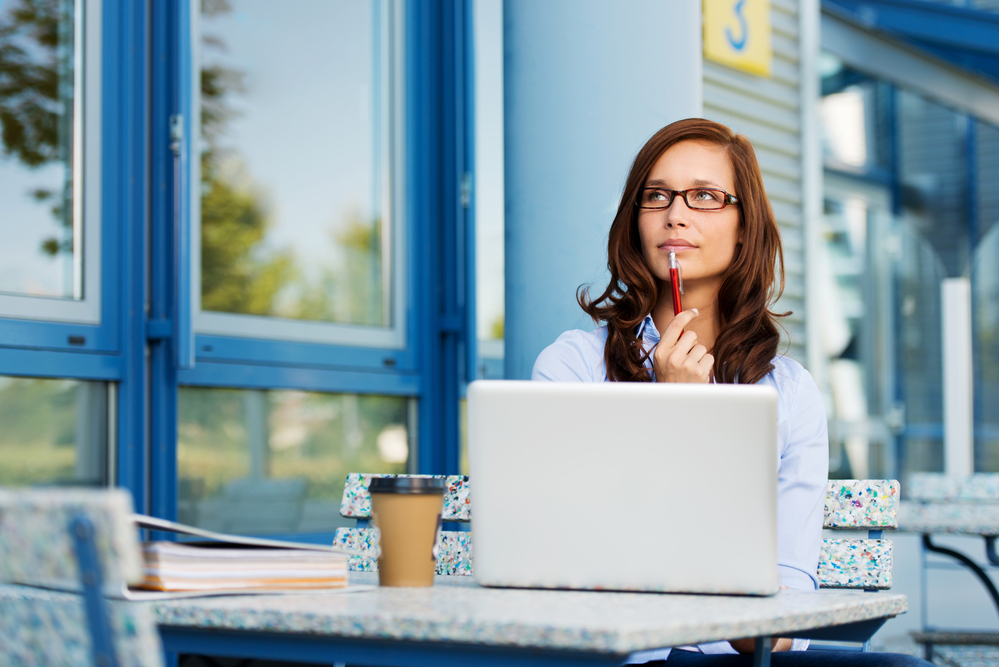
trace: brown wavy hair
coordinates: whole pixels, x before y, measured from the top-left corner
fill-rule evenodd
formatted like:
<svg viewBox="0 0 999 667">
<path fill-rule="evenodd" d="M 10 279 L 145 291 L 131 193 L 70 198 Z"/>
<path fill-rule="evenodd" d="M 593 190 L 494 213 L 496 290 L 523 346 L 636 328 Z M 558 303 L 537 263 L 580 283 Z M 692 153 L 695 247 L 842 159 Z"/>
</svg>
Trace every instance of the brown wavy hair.
<svg viewBox="0 0 999 667">
<path fill-rule="evenodd" d="M 637 154 L 627 179 L 618 210 L 609 231 L 608 252 L 609 285 L 600 296 L 590 300 L 588 287 L 582 286 L 577 290 L 577 302 L 595 322 L 606 321 L 608 335 L 604 351 L 608 380 L 646 382 L 654 378 L 644 363 L 648 357 L 637 334 L 639 326 L 658 301 L 662 287 L 644 262 L 637 221 L 639 210 L 635 203 L 653 167 L 662 154 L 672 146 L 686 140 L 706 141 L 726 148 L 733 165 L 743 241 L 737 247 L 731 264 L 723 276 L 718 299 L 721 328 L 712 353 L 715 358 L 714 377 L 716 382 L 753 384 L 772 371 L 779 342 L 778 319 L 790 313 L 773 313 L 769 307 L 780 297 L 784 287 L 783 253 L 778 226 L 764 190 L 762 177 L 753 148 L 748 139 L 725 126 L 706 119 L 693 118 L 675 122 L 658 131 Z"/>
</svg>

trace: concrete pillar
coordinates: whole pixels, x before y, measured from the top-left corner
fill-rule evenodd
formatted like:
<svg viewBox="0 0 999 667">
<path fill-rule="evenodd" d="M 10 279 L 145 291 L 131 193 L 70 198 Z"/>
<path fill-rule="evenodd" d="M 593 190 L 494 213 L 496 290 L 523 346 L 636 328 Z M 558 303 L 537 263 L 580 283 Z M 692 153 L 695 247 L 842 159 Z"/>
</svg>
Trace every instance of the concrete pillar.
<svg viewBox="0 0 999 667">
<path fill-rule="evenodd" d="M 700 0 L 633 0 L 623 4 L 601 0 L 504 0 L 505 165 L 506 202 L 505 337 L 505 376 L 509 379 L 528 379 L 537 355 L 564 330 L 594 326 L 574 301 L 577 286 L 590 282 L 598 294 L 606 285 L 606 240 L 632 159 L 646 140 L 662 126 L 679 119 L 702 115 L 701 8 Z"/>
<path fill-rule="evenodd" d="M 944 279 L 941 285 L 943 386 L 944 420 L 944 470 L 947 475 L 964 476 L 974 473 L 973 377 L 971 295 L 970 280 L 961 277 Z"/>
</svg>

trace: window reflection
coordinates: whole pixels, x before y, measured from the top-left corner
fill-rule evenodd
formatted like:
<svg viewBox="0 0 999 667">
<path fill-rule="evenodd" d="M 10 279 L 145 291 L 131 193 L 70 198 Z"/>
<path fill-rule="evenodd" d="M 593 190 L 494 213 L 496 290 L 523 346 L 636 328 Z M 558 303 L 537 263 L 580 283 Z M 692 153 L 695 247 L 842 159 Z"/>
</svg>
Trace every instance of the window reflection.
<svg viewBox="0 0 999 667">
<path fill-rule="evenodd" d="M 106 383 L 80 381 L 6 377 L 0 376 L 0 422 L 3 426 L 3 437 L 0 441 L 0 486 L 71 485 L 105 485 L 108 481 L 108 392 Z"/>
<path fill-rule="evenodd" d="M 351 324 L 390 326 L 390 225 L 388 198 L 388 66 L 385 10 L 381 1 L 305 0 L 291 4 L 259 0 L 203 0 L 201 93 L 202 99 L 201 310 Z"/>
<path fill-rule="evenodd" d="M 178 425 L 179 521 L 209 529 L 244 534 L 329 532 L 348 523 L 338 515 L 346 475 L 350 472 L 406 473 L 409 456 L 409 398 L 304 392 L 193 388 L 180 389 Z"/>
<path fill-rule="evenodd" d="M 0 246 L 0 293 L 76 299 L 83 299 L 80 197 L 80 162 L 82 158 L 80 76 L 82 72 L 82 6 L 72 0 L 8 0 L 0 5 L 0 187 L 5 216 L 0 221 L 4 241 Z"/>
</svg>

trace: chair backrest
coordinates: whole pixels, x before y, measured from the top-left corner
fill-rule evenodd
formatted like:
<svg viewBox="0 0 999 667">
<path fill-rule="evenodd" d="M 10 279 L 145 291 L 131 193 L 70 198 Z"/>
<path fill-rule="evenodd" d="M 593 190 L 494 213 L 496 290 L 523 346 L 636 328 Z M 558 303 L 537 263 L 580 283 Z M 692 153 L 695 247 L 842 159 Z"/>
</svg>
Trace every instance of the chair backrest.
<svg viewBox="0 0 999 667">
<path fill-rule="evenodd" d="M 890 541 L 882 539 L 881 530 L 897 528 L 899 482 L 892 480 L 837 480 L 829 482 L 825 502 L 824 527 L 832 529 L 869 530 L 868 540 L 838 539 L 823 540 L 817 576 L 821 587 L 877 590 L 890 588 L 892 584 L 893 545 Z M 368 486 L 373 475 L 351 473 L 347 478 L 341 508 L 341 516 L 358 520 L 358 528 L 338 528 L 336 540 L 338 546 L 369 553 L 368 557 L 350 556 L 349 565 L 353 571 L 377 571 L 376 540 L 367 525 L 371 512 L 371 504 Z M 471 532 L 444 532 L 438 545 L 439 553 L 437 572 L 441 574 L 472 574 L 472 547 Z M 470 485 L 467 476 L 447 476 L 448 487 L 442 517 L 443 521 L 471 521 Z"/>
<path fill-rule="evenodd" d="M 897 480 L 829 480 L 827 488 L 824 510 L 824 528 L 836 530 L 868 530 L 868 539 L 823 539 L 817 576 L 821 587 L 873 590 L 884 590 L 892 587 L 893 545 L 891 541 L 883 539 L 882 531 L 897 529 L 900 486 Z"/>
<path fill-rule="evenodd" d="M 142 564 L 130 497 L 126 491 L 62 489 L 30 490 L 0 489 L 0 583 L 0 605 L 0 653 L 6 664 L 74 665 L 115 664 L 121 667 L 162 667 L 162 646 L 149 608 L 120 601 L 108 602 L 103 595 L 120 596 L 124 585 L 142 580 Z"/>
<path fill-rule="evenodd" d="M 401 477 L 427 477 L 442 478 L 446 480 L 447 488 L 445 492 L 442 521 L 469 522 L 471 518 L 471 511 L 468 476 L 452 475 L 446 476 L 349 473 L 346 479 L 340 512 L 342 517 L 360 520 L 371 520 L 371 501 L 369 486 L 372 478 Z"/>
</svg>

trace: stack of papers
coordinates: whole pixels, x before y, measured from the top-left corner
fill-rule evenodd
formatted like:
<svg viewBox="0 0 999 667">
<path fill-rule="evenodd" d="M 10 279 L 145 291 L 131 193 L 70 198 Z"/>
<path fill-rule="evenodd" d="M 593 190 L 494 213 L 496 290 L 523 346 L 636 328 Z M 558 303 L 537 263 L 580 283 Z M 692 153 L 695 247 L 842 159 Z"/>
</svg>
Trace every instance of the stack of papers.
<svg viewBox="0 0 999 667">
<path fill-rule="evenodd" d="M 347 551 L 326 546 L 218 533 L 157 518 L 135 514 L 133 519 L 138 528 L 169 533 L 187 537 L 188 541 L 152 541 L 143 544 L 144 580 L 125 589 L 121 595 L 125 600 L 166 599 L 207 595 L 252 594 L 279 591 L 285 592 L 346 589 L 348 581 Z"/>
<path fill-rule="evenodd" d="M 231 544 L 205 543 L 150 542 L 143 545 L 144 567 L 144 579 L 139 588 L 166 592 L 181 591 L 224 591 L 233 590 L 278 591 L 342 588 L 347 586 L 347 557 L 345 553 L 326 550 L 235 546 Z"/>
</svg>

